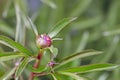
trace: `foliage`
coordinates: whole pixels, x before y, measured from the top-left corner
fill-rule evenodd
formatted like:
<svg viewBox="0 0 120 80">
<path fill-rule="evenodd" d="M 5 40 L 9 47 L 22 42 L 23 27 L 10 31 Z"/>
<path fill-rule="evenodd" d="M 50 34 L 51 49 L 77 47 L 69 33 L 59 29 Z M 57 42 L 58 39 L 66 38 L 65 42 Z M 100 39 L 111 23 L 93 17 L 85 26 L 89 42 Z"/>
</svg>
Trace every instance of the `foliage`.
<svg viewBox="0 0 120 80">
<path fill-rule="evenodd" d="M 13 79 L 18 80 L 18 79 L 22 80 L 22 78 L 25 80 L 33 80 L 33 78 L 36 80 L 46 80 L 47 76 L 52 80 L 110 80 L 120 80 L 119 74 L 120 76 L 119 63 L 119 36 L 120 32 L 119 25 L 119 21 L 120 17 L 119 16 L 120 0 L 75 0 L 43 0 L 39 1 L 40 5 L 37 10 L 31 9 L 30 8 L 29 0 L 1 0 L 0 3 L 1 5 L 4 1 L 4 4 L 0 10 L 3 13 L 0 13 L 1 18 L 0 21 L 0 74 L 0 80 L 4 80 Z M 52 45 L 48 47 L 42 48 L 37 45 L 36 41 L 37 37 L 42 34 L 46 34 L 45 35 L 49 36 L 52 41 Z M 36 0 L 33 2 L 38 1 Z"/>
</svg>

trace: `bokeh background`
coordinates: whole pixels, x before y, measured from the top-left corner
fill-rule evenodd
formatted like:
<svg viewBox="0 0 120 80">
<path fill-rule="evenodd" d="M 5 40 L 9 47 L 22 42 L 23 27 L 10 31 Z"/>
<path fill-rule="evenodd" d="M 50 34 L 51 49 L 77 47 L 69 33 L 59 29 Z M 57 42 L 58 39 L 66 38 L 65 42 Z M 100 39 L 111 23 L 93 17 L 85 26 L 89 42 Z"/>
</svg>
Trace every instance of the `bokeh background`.
<svg viewBox="0 0 120 80">
<path fill-rule="evenodd" d="M 74 66 L 90 64 L 99 63 L 109 63 L 120 64 L 120 12 L 120 0 L 0 0 L 0 35 L 4 35 L 9 37 L 25 46 L 35 53 L 37 52 L 37 50 L 35 42 L 35 34 L 27 23 L 26 18 L 25 20 L 24 15 L 28 15 L 32 20 L 37 27 L 39 34 L 46 33 L 48 33 L 53 26 L 59 21 L 64 18 L 71 17 L 79 17 L 75 21 L 69 24 L 68 27 L 64 28 L 57 37 L 62 38 L 64 39 L 60 41 L 54 41 L 53 44 L 59 49 L 59 53 L 56 60 L 58 60 L 75 53 L 84 50 L 89 49 L 93 49 L 101 51 L 103 51 L 103 53 L 104 54 L 91 57 L 89 57 L 79 60 L 74 61 L 66 65 L 66 66 L 70 67 Z M 93 80 L 120 80 L 120 70 L 119 68 L 111 71 L 106 71 L 98 72 L 83 74 L 83 75 L 92 79 Z M 12 64 L 10 62 L 6 62 L 5 65 L 3 65 L 3 62 L 0 62 L 0 71 L 1 71 L 0 75 L 3 75 L 2 70 L 3 72 L 6 68 L 4 66 L 9 65 L 8 67 L 12 68 Z M 0 45 L 0 52 L 5 51 L 11 51 L 13 50 L 8 47 L 1 44 Z M 49 77 L 45 76 L 43 80 L 50 80 Z M 48 57 L 43 60 L 43 61 L 43 64 L 46 60 L 47 62 Z M 30 74 L 24 73 L 26 77 Z"/>
</svg>

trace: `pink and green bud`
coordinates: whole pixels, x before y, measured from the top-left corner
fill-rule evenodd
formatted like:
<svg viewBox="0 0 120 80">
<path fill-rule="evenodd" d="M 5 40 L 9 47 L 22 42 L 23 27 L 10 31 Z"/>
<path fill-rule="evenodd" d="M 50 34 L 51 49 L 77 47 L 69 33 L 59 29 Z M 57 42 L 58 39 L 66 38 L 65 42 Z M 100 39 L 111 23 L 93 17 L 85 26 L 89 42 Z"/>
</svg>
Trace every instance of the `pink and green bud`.
<svg viewBox="0 0 120 80">
<path fill-rule="evenodd" d="M 53 61 L 52 61 L 48 63 L 48 67 L 53 67 L 56 63 Z"/>
<path fill-rule="evenodd" d="M 39 47 L 42 48 L 50 47 L 52 43 L 52 40 L 49 36 L 45 34 L 40 34 L 42 35 L 37 36 L 36 42 Z"/>
</svg>

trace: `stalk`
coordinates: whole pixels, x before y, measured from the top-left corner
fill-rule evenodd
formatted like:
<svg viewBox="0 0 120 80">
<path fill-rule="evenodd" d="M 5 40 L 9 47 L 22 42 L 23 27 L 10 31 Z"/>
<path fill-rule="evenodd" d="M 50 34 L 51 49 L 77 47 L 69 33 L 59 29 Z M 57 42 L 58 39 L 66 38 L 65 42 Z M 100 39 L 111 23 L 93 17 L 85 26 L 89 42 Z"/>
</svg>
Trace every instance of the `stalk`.
<svg viewBox="0 0 120 80">
<path fill-rule="evenodd" d="M 37 58 L 36 62 L 35 62 L 33 67 L 37 69 L 37 68 L 41 66 L 39 66 L 40 64 L 40 63 L 42 56 L 43 52 L 41 51 L 40 51 L 36 58 Z M 35 73 L 31 72 L 31 73 L 28 80 L 33 80 L 35 75 Z"/>
</svg>

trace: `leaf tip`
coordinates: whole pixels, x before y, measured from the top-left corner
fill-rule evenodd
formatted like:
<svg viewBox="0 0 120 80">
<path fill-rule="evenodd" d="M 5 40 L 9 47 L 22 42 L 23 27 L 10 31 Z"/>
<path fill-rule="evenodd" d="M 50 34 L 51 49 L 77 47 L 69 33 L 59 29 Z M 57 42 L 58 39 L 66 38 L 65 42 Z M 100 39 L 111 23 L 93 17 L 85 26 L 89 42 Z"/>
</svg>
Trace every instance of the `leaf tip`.
<svg viewBox="0 0 120 80">
<path fill-rule="evenodd" d="M 75 17 L 70 20 L 73 21 L 77 19 L 79 17 Z"/>
<path fill-rule="evenodd" d="M 103 54 L 103 52 L 102 51 L 98 51 L 99 54 Z"/>
</svg>

